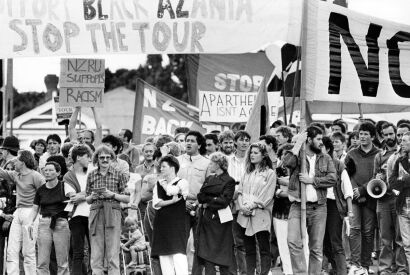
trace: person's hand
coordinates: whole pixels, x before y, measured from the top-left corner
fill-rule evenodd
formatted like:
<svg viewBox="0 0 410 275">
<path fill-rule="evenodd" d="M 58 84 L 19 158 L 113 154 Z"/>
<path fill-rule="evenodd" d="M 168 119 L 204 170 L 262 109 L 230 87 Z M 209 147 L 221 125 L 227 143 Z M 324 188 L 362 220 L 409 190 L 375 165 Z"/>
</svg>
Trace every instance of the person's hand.
<svg viewBox="0 0 410 275">
<path fill-rule="evenodd" d="M 288 186 L 289 182 L 289 176 L 285 176 L 287 177 L 279 177 L 278 180 L 278 184 L 284 186 Z"/>
<path fill-rule="evenodd" d="M 101 193 L 103 194 L 101 194 L 103 198 L 109 199 L 113 199 L 115 195 L 115 193 L 107 189 L 103 192 Z"/>
<path fill-rule="evenodd" d="M 382 173 L 377 173 L 375 177 L 376 179 L 383 180 L 384 176 L 384 174 Z"/>
<path fill-rule="evenodd" d="M 30 224 L 28 224 L 27 228 L 29 235 L 30 240 L 33 240 L 34 238 L 34 226 L 32 221 Z"/>
<path fill-rule="evenodd" d="M 314 180 L 313 182 L 313 178 L 309 177 L 307 173 L 299 173 L 299 181 L 305 184 L 313 184 Z"/>
<path fill-rule="evenodd" d="M 307 132 L 303 132 L 295 136 L 295 143 L 293 148 L 292 151 L 295 155 L 298 154 L 301 147 L 306 141 L 307 139 Z"/>
<path fill-rule="evenodd" d="M 354 199 L 358 199 L 360 197 L 360 193 L 358 188 L 353 188 L 353 197 Z"/>
<path fill-rule="evenodd" d="M 12 222 L 13 218 L 13 215 L 9 214 L 3 214 L 3 218 L 7 221 Z"/>
<path fill-rule="evenodd" d="M 182 199 L 182 195 L 181 197 L 178 197 L 178 195 L 175 195 L 173 196 L 171 201 L 174 203 L 175 203 L 181 200 Z"/>
<path fill-rule="evenodd" d="M 350 222 L 349 217 L 345 217 L 344 220 L 346 227 L 346 235 L 349 236 L 350 236 L 350 228 L 351 230 L 350 226 Z"/>
<path fill-rule="evenodd" d="M 77 194 L 72 194 L 70 197 L 70 201 L 76 205 L 84 201 L 85 199 L 83 195 L 79 193 L 75 193 Z"/>
<path fill-rule="evenodd" d="M 188 212 L 196 210 L 195 209 L 196 204 L 195 206 L 195 204 L 190 202 L 191 201 L 186 201 L 186 209 Z"/>
<path fill-rule="evenodd" d="M 129 206 L 130 208 L 135 210 L 138 209 L 138 205 L 135 203 L 129 203 Z"/>
<path fill-rule="evenodd" d="M 170 151 L 169 147 L 165 145 L 164 144 L 161 148 L 160 146 L 161 155 L 164 156 L 168 155 L 168 154 Z"/>
<path fill-rule="evenodd" d="M 130 248 L 127 248 L 124 244 L 121 244 L 120 246 L 123 251 L 127 251 L 128 253 L 129 249 Z"/>
<path fill-rule="evenodd" d="M 98 193 L 94 192 L 91 193 L 92 199 L 94 201 L 100 198 L 100 195 Z"/>
<path fill-rule="evenodd" d="M 2 231 L 5 232 L 8 230 L 11 224 L 12 223 L 8 221 L 4 221 L 6 222 L 3 222 L 2 227 Z"/>
</svg>

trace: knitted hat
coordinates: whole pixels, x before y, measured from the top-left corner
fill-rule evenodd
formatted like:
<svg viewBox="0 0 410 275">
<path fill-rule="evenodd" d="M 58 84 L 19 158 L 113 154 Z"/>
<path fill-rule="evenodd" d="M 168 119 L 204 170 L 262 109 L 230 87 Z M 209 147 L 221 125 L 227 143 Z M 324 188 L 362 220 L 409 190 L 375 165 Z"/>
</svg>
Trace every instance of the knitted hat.
<svg viewBox="0 0 410 275">
<path fill-rule="evenodd" d="M 16 152 L 16 153 L 20 150 L 19 141 L 15 136 L 6 136 L 4 140 L 2 145 L 1 145 L 0 149 L 4 149 Z"/>
</svg>

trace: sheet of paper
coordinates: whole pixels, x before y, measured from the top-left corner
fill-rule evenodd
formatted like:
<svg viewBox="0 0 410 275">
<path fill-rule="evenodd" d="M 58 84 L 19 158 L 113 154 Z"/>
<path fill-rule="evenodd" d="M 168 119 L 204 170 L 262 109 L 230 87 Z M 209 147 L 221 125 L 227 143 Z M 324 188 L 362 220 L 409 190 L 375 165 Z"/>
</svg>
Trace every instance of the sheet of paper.
<svg viewBox="0 0 410 275">
<path fill-rule="evenodd" d="M 69 212 L 71 212 L 73 210 L 74 206 L 74 204 L 72 203 L 67 203 L 66 207 L 65 207 L 64 211 Z"/>
<path fill-rule="evenodd" d="M 220 220 L 221 223 L 225 223 L 233 220 L 233 218 L 231 210 L 229 206 L 226 207 L 226 208 L 218 210 L 218 213 Z"/>
</svg>

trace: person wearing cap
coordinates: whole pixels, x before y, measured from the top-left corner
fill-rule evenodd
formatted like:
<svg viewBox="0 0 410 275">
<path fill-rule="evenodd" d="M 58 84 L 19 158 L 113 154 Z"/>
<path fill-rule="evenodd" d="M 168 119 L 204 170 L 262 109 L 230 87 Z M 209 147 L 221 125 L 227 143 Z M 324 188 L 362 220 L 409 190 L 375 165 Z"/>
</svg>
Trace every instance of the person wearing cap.
<svg viewBox="0 0 410 275">
<path fill-rule="evenodd" d="M 48 158 L 51 156 L 58 155 L 60 152 L 61 142 L 61 138 L 56 134 L 51 134 L 47 137 L 46 141 L 47 147 L 47 152 L 46 152 L 40 157 L 39 162 L 38 168 L 40 172 L 44 167 L 46 163 Z"/>
<path fill-rule="evenodd" d="M 19 141 L 15 136 L 7 136 L 4 140 L 2 146 L 1 144 L 0 150 L 2 157 L 0 163 L 0 167 L 4 167 L 6 163 L 17 156 L 17 152 L 20 150 Z"/>
</svg>

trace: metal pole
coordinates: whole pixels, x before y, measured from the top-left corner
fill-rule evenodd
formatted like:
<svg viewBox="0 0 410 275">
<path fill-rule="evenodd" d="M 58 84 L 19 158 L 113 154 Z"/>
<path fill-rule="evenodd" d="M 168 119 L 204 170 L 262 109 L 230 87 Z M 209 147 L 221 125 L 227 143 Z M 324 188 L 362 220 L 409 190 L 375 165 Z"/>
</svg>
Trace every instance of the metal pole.
<svg viewBox="0 0 410 275">
<path fill-rule="evenodd" d="M 296 70 L 295 75 L 293 86 L 292 97 L 292 102 L 290 115 L 289 124 L 291 124 L 293 119 L 293 114 L 294 110 L 295 100 L 297 88 L 299 88 L 299 92 L 300 90 L 300 88 L 298 84 L 299 83 L 300 71 L 299 73 L 300 57 L 301 54 L 300 47 L 297 47 L 297 66 Z"/>
<path fill-rule="evenodd" d="M 3 136 L 7 136 L 7 128 L 8 112 L 8 108 L 9 94 L 13 94 L 13 59 L 8 58 L 10 59 L 7 59 L 7 77 L 6 88 L 3 95 Z"/>
<path fill-rule="evenodd" d="M 282 92 L 283 96 L 284 110 L 283 108 L 284 112 L 284 122 L 286 126 L 287 124 L 287 115 L 286 108 L 287 110 L 286 105 L 286 90 L 284 80 L 284 75 L 282 71 Z"/>
<path fill-rule="evenodd" d="M 302 84 L 300 94 L 300 124 L 301 132 L 306 130 L 306 79 L 303 74 L 308 69 L 306 60 L 307 42 L 307 32 L 308 18 L 307 14 L 308 10 L 308 0 L 304 0 L 303 3 L 302 29 L 301 32 L 301 40 L 302 56 L 301 54 L 302 64 L 301 76 Z M 302 242 L 305 246 L 306 234 L 307 230 L 306 221 L 306 201 L 307 203 L 306 194 L 306 185 L 300 183 L 301 197 L 301 232 Z M 301 173 L 306 173 L 306 157 L 305 144 L 303 144 L 300 151 L 301 169 Z"/>
</svg>

